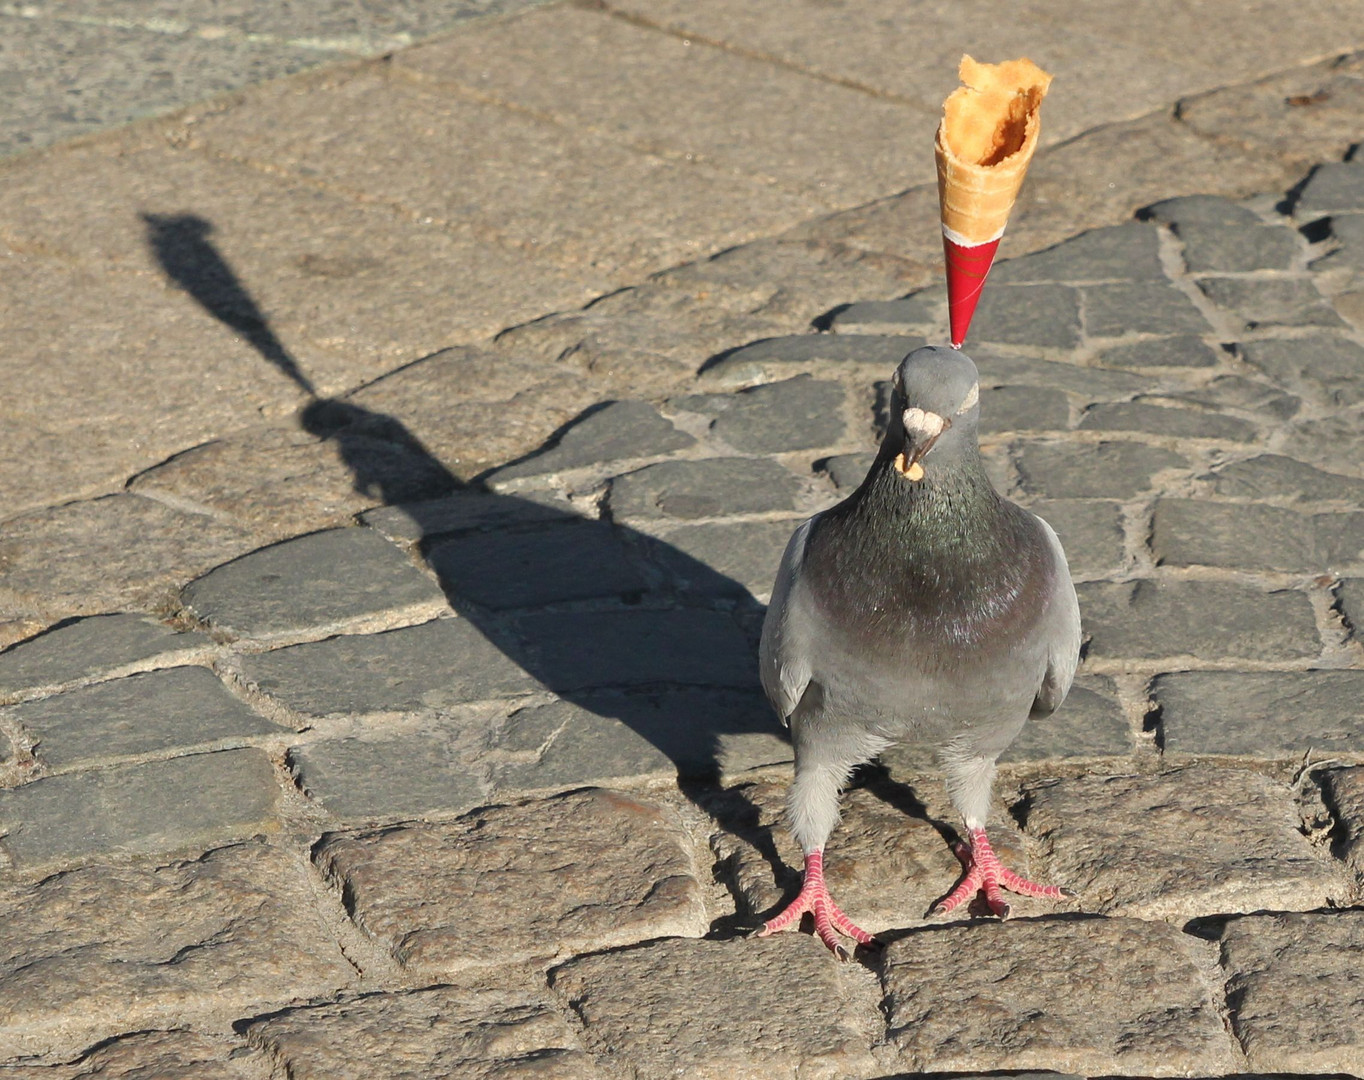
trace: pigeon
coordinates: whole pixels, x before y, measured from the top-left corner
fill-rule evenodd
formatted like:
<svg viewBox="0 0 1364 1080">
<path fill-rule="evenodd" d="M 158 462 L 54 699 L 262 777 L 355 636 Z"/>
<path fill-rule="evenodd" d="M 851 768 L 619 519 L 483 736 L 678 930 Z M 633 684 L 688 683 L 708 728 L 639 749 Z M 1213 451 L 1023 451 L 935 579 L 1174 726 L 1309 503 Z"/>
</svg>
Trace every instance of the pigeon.
<svg viewBox="0 0 1364 1080">
<path fill-rule="evenodd" d="M 847 959 L 839 933 L 866 947 L 879 944 L 835 905 L 824 878 L 823 852 L 839 817 L 839 794 L 854 769 L 896 743 L 931 745 L 943 767 L 950 800 L 964 821 L 969 842 L 956 848 L 965 875 L 930 913 L 944 914 L 983 891 L 989 910 L 1003 919 L 1010 911 L 1002 890 L 1049 899 L 1074 898 L 1070 891 L 1031 882 L 1003 866 L 985 832 L 997 759 L 1031 717 L 1047 716 L 1061 704 L 1072 682 L 1082 640 L 1079 608 L 1064 552 L 1054 531 L 1042 519 L 997 494 L 984 471 L 978 447 L 979 377 L 973 361 L 955 349 L 927 345 L 910 353 L 895 370 L 889 428 L 864 482 L 848 499 L 800 524 L 786 547 L 762 629 L 759 662 L 764 691 L 793 736 L 795 768 L 787 802 L 787 822 L 805 857 L 799 896 L 757 932 L 762 937 L 792 928 L 809 912 L 820 940 L 839 958 Z"/>
</svg>

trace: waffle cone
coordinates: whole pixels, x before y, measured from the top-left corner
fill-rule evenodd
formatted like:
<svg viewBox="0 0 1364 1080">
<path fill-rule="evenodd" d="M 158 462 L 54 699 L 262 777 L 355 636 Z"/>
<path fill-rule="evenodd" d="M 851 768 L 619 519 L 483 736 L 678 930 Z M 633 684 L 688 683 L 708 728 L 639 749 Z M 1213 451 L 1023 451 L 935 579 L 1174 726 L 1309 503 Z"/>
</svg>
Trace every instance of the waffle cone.
<svg viewBox="0 0 1364 1080">
<path fill-rule="evenodd" d="M 945 237 L 962 246 L 974 246 L 998 239 L 1002 234 L 1038 142 L 1040 105 L 1052 77 L 1027 58 L 998 64 L 982 64 L 965 55 L 958 70 L 963 85 L 947 97 L 935 144 L 942 226 Z"/>
</svg>

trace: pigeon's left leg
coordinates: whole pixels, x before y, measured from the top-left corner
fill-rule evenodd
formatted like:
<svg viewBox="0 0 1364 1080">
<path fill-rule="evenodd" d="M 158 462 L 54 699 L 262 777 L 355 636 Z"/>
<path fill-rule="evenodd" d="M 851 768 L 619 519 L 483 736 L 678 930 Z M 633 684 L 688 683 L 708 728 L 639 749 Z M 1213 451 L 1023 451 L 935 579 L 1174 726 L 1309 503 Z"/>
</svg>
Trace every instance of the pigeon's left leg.
<svg viewBox="0 0 1364 1080">
<path fill-rule="evenodd" d="M 833 901 L 824 878 L 823 857 L 825 844 L 838 820 L 838 795 L 851 767 L 833 761 L 811 767 L 802 753 L 803 743 L 798 729 L 796 775 L 788 796 L 788 816 L 792 831 L 804 853 L 804 871 L 801 891 L 794 900 L 775 917 L 764 924 L 757 936 L 763 937 L 798 926 L 802 916 L 808 912 L 813 916 L 816 934 L 835 956 L 845 960 L 849 955 L 838 938 L 839 932 L 865 946 L 874 945 L 875 939 L 849 919 Z"/>
<path fill-rule="evenodd" d="M 968 832 L 969 844 L 955 844 L 954 852 L 962 863 L 965 873 L 958 885 L 929 911 L 931 915 L 946 914 L 972 898 L 979 892 L 983 892 L 990 911 L 1000 918 L 1007 918 L 1011 908 L 1003 894 L 1004 890 L 1025 896 L 1052 899 L 1073 899 L 1075 894 L 1053 885 L 1041 885 L 1019 875 L 1003 865 L 991 846 L 984 827 L 989 809 L 991 788 L 995 772 L 994 759 L 977 756 L 953 756 L 945 756 L 949 791 L 952 801 L 962 813 Z"/>
</svg>

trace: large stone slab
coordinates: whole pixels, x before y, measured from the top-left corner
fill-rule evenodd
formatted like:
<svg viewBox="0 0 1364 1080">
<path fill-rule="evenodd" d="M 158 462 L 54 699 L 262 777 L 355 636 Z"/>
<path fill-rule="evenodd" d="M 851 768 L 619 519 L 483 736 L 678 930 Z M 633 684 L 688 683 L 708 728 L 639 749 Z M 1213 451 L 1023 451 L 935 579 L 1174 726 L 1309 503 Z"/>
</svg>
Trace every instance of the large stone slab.
<svg viewBox="0 0 1364 1080">
<path fill-rule="evenodd" d="M 315 716 L 415 711 L 424 708 L 439 709 L 464 702 L 526 693 L 538 687 L 534 677 L 469 619 L 436 619 L 423 624 L 372 635 L 349 635 L 242 657 L 243 674 L 258 689 L 300 713 Z"/>
<path fill-rule="evenodd" d="M 664 537 L 647 540 L 648 549 L 678 589 L 691 596 L 766 597 L 770 594 L 783 553 L 801 519 L 775 521 L 713 522 L 685 526 L 671 530 Z"/>
<path fill-rule="evenodd" d="M 1359 843 L 1364 835 L 1364 766 L 1328 769 L 1321 780 L 1325 799 L 1339 831 L 1336 837 L 1337 847 L 1334 852 L 1344 859 L 1356 876 L 1356 904 L 1364 881 L 1364 850 Z"/>
<path fill-rule="evenodd" d="M 38 759 L 52 768 L 63 769 L 106 763 L 141 755 L 218 748 L 287 730 L 259 716 L 227 691 L 220 680 L 204 667 L 180 667 L 114 680 L 14 707 L 8 715 L 25 729 Z"/>
<path fill-rule="evenodd" d="M 1188 468 L 1187 460 L 1175 452 L 1137 442 L 1105 441 L 1093 446 L 1070 443 L 1034 443 L 1025 445 L 1018 455 L 1018 467 L 1021 485 L 1027 493 L 1057 498 L 1099 498 L 1126 499 L 1151 487 L 1157 475 L 1166 470 Z"/>
<path fill-rule="evenodd" d="M 588 694 L 518 710 L 490 737 L 488 760 L 493 782 L 501 793 L 634 781 L 641 777 L 712 779 L 791 760 L 791 745 L 766 699 L 757 693 L 747 695 L 676 688 L 653 692 Z"/>
<path fill-rule="evenodd" d="M 1055 530 L 1062 544 L 1071 574 L 1076 577 L 1093 577 L 1111 574 L 1123 566 L 1127 560 L 1122 509 L 1116 501 L 1097 499 L 1045 499 L 1031 502 L 1028 507 Z"/>
<path fill-rule="evenodd" d="M 1344 322 L 1308 277 L 1213 277 L 1198 279 L 1197 286 L 1210 300 L 1240 322 L 1245 330 L 1254 330 L 1266 326 L 1305 326 L 1346 327 Z"/>
<path fill-rule="evenodd" d="M 763 454 L 830 447 L 842 440 L 846 427 L 843 411 L 846 391 L 837 383 L 800 375 L 782 381 L 758 386 L 729 395 L 694 395 L 671 399 L 667 406 L 679 412 L 692 412 L 711 417 L 709 431 L 713 437 L 740 453 Z"/>
<path fill-rule="evenodd" d="M 598 1080 L 602 1075 L 542 985 L 519 973 L 500 972 L 495 980 L 470 981 L 411 992 L 370 994 L 323 1005 L 288 1010 L 250 1024 L 244 1032 L 251 1043 L 264 1048 L 296 1080 L 362 1080 L 377 1076 L 390 1080 L 430 1080 L 435 1077 L 481 1080 L 537 1074 L 561 1080 Z"/>
<path fill-rule="evenodd" d="M 524 531 L 475 533 L 434 543 L 426 555 L 427 562 L 456 602 L 468 600 L 490 611 L 528 608 L 564 602 L 597 599 L 638 599 L 649 587 L 638 569 L 632 565 L 621 534 L 606 522 L 567 522 Z"/>
<path fill-rule="evenodd" d="M 1151 283 L 1142 282 L 1087 286 L 1082 291 L 1084 307 L 1084 327 L 1089 337 L 1123 337 L 1129 334 L 1204 334 L 1212 329 L 1205 318 L 1186 295 L 1168 283 Z"/>
<path fill-rule="evenodd" d="M 1364 347 L 1345 337 L 1318 335 L 1306 339 L 1266 340 L 1250 342 L 1240 346 L 1246 361 L 1287 389 L 1333 406 L 1354 405 L 1364 401 Z"/>
<path fill-rule="evenodd" d="M 1215 912 L 1313 908 L 1340 897 L 1344 890 L 1339 868 L 1321 855 L 1302 834 L 1292 790 L 1255 772 L 1198 765 L 1161 774 L 1129 776 L 1081 776 L 1028 787 L 1026 831 L 1041 843 L 1049 876 L 1079 892 L 1086 909 L 1112 914 L 1177 921 Z"/>
<path fill-rule="evenodd" d="M 771 459 L 723 457 L 689 461 L 662 462 L 612 479 L 609 496 L 611 518 L 620 521 L 663 518 L 694 519 L 749 513 L 792 511 L 802 488 L 798 477 Z"/>
<path fill-rule="evenodd" d="M 1084 1075 L 1195 1076 L 1219 1075 L 1239 1069 L 1215 1002 L 1207 990 L 1193 941 L 1171 926 L 1122 918 L 986 921 L 916 931 L 886 950 L 883 975 L 889 1035 L 903 1069 L 937 1073 L 1035 1069 Z"/>
<path fill-rule="evenodd" d="M 1229 920 L 1221 933 L 1221 962 L 1227 976 L 1227 997 L 1233 1029 L 1245 1052 L 1250 1068 L 1259 1072 L 1359 1073 L 1364 1070 L 1364 1033 L 1355 1019 L 1364 1011 L 1364 987 L 1359 976 L 1364 964 L 1364 911 L 1355 909 L 1325 913 L 1250 916 Z"/>
<path fill-rule="evenodd" d="M 1160 711 L 1159 729 L 1166 755 L 1231 755 L 1270 759 L 1294 759 L 1309 751 L 1325 755 L 1337 752 L 1364 753 L 1364 725 L 1359 714 L 1359 702 L 1364 699 L 1364 670 L 1317 670 L 1298 672 L 1183 672 L 1159 675 L 1151 686 Z"/>
<path fill-rule="evenodd" d="M 1098 403 L 1086 410 L 1078 425 L 1081 430 L 1114 431 L 1131 431 L 1193 439 L 1212 439 L 1239 442 L 1252 442 L 1260 436 L 1255 424 L 1241 418 L 1207 409 L 1168 407 L 1145 401 Z"/>
<path fill-rule="evenodd" d="M 1289 591 L 1266 591 L 1230 582 L 1146 579 L 1120 583 L 1089 582 L 1078 587 L 1085 631 L 1090 639 L 1087 655 L 1097 658 L 1124 657 L 1134 659 L 1191 656 L 1203 659 L 1285 660 L 1319 656 L 1321 645 L 1311 604 L 1305 593 Z"/>
<path fill-rule="evenodd" d="M 904 323 L 917 328 L 924 320 L 922 304 L 912 297 L 905 301 L 889 301 L 866 312 L 859 311 L 864 305 L 851 305 L 847 313 L 836 316 L 832 322 L 837 334 L 805 334 L 768 338 L 730 349 L 707 362 L 700 372 L 703 383 L 724 386 L 741 386 L 748 383 L 777 380 L 787 375 L 797 365 L 853 364 L 868 365 L 884 370 L 893 370 L 904 357 L 925 343 L 923 337 L 904 334 Z"/>
<path fill-rule="evenodd" d="M 1082 674 L 1077 676 L 1062 706 L 1050 716 L 1028 720 L 1018 738 L 1001 754 L 1000 761 L 1005 764 L 1040 761 L 1055 762 L 1110 757 L 1124 757 L 1136 751 L 1135 740 L 1112 680 L 1099 676 Z"/>
<path fill-rule="evenodd" d="M 258 544 L 249 531 L 209 515 L 184 511 L 138 495 L 124 493 L 30 512 L 6 520 L 4 541 L 5 573 L 0 586 L 0 612 L 7 616 L 33 615 L 50 623 L 74 615 L 91 615 L 120 610 L 151 610 L 169 603 L 182 584 L 213 566 L 243 553 Z"/>
<path fill-rule="evenodd" d="M 1225 497 L 1256 499 L 1281 499 L 1285 501 L 1342 502 L 1354 507 L 1364 508 L 1364 480 L 1322 470 L 1284 455 L 1264 454 L 1226 465 L 1199 479 L 1210 481 L 1214 492 Z"/>
<path fill-rule="evenodd" d="M 671 814 L 652 802 L 606 789 L 591 789 L 537 802 L 482 810 L 449 825 L 408 827 L 324 837 L 314 852 L 318 866 L 345 898 L 356 923 L 409 970 L 442 975 L 475 965 L 563 955 L 671 935 L 696 936 L 705 931 L 705 911 L 685 832 Z"/>
<path fill-rule="evenodd" d="M 180 633 L 149 616 L 129 613 L 84 618 L 62 625 L 0 653 L 0 701 L 42 690 L 47 690 L 102 674 L 122 673 L 149 661 L 183 660 L 207 650 L 214 644 L 207 636 L 196 633 Z"/>
<path fill-rule="evenodd" d="M 599 612 L 569 612 L 522 616 L 515 625 L 528 646 L 530 671 L 548 688 L 561 694 L 592 688 L 637 686 L 649 684 L 700 685 L 749 689 L 757 686 L 756 651 L 735 620 L 724 612 L 692 609 L 658 610 L 632 610 Z"/>
<path fill-rule="evenodd" d="M 0 1063 L 15 1056 L 50 1055 L 66 1059 L 100 1039 L 122 1032 L 183 1025 L 197 1016 L 259 1013 L 351 985 L 357 977 L 317 912 L 303 859 L 263 844 L 248 844 L 215 850 L 197 859 L 158 867 L 96 866 L 53 875 L 36 884 L 0 886 Z"/>
<path fill-rule="evenodd" d="M 1153 514 L 1152 549 L 1158 563 L 1177 566 L 1206 565 L 1240 569 L 1267 569 L 1303 573 L 1326 571 L 1358 562 L 1364 543 L 1364 513 L 1306 515 L 1290 509 L 1264 505 L 1223 504 L 1191 499 L 1161 499 Z"/>
<path fill-rule="evenodd" d="M 861 967 L 834 963 L 821 943 L 804 934 L 787 934 L 771 939 L 734 939 L 726 941 L 665 940 L 622 952 L 575 959 L 551 971 L 552 987 L 581 1019 L 585 1044 L 614 1070 L 645 1080 L 683 1075 L 711 1080 L 753 1080 L 876 1076 L 881 1071 L 870 1049 L 882 1032 L 876 984 Z"/>
<path fill-rule="evenodd" d="M 1041 284 L 1014 286 L 983 291 L 971 327 L 973 335 L 978 341 L 1002 344 L 1036 346 L 1058 349 L 1070 349 L 1079 344 L 1081 333 L 1080 295 L 1076 289 L 1068 285 Z"/>
<path fill-rule="evenodd" d="M 73 1064 L 65 1066 L 20 1066 L 2 1067 L 5 1080 L 197 1080 L 256 1080 L 267 1066 L 260 1056 L 237 1039 L 209 1036 L 180 1030 L 143 1032 L 119 1037 L 97 1045 Z"/>
<path fill-rule="evenodd" d="M 991 280 L 1008 283 L 1043 282 L 1047 281 L 1072 283 L 1112 281 L 1125 282 L 1164 282 L 1165 275 L 1160 262 L 1158 230 L 1150 225 L 1136 221 L 1116 226 L 1089 230 L 1046 249 L 1023 256 L 1002 261 L 992 269 Z"/>
<path fill-rule="evenodd" d="M 519 478 L 539 476 L 609 461 L 656 456 L 685 448 L 695 443 L 695 438 L 676 428 L 645 401 L 623 400 L 610 402 L 579 419 L 563 432 L 553 446 L 540 453 L 496 471 L 484 481 L 495 485 Z"/>
<path fill-rule="evenodd" d="M 87 772 L 51 776 L 0 793 L 0 856 L 13 868 L 26 874 L 99 856 L 174 851 L 279 830 L 278 805 L 282 792 L 267 754 L 258 748 L 241 748 Z"/>
<path fill-rule="evenodd" d="M 288 760 L 302 790 L 340 820 L 361 822 L 403 820 L 466 812 L 484 802 L 488 788 L 471 759 L 468 736 L 460 738 L 461 732 L 425 730 L 388 737 L 329 739 L 290 748 Z"/>
<path fill-rule="evenodd" d="M 244 637 L 268 637 L 310 628 L 334 626 L 354 619 L 412 608 L 435 610 L 445 600 L 438 586 L 419 571 L 401 551 L 371 529 L 343 528 L 312 534 L 263 549 L 219 567 L 186 587 L 182 597 L 188 610 L 221 632 Z"/>
</svg>

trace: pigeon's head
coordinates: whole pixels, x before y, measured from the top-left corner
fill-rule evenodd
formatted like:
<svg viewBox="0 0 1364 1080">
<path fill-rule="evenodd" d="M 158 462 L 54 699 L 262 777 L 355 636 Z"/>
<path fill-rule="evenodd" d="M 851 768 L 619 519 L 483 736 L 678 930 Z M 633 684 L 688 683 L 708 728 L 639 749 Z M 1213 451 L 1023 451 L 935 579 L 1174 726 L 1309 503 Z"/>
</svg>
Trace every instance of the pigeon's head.
<svg viewBox="0 0 1364 1080">
<path fill-rule="evenodd" d="M 909 354 L 899 365 L 894 375 L 890 425 L 886 439 L 896 451 L 894 466 L 901 475 L 911 481 L 922 480 L 925 474 L 924 458 L 933 451 L 937 460 L 952 461 L 975 445 L 978 416 L 979 383 L 977 369 L 969 357 L 957 350 L 940 346 L 925 346 Z"/>
</svg>

